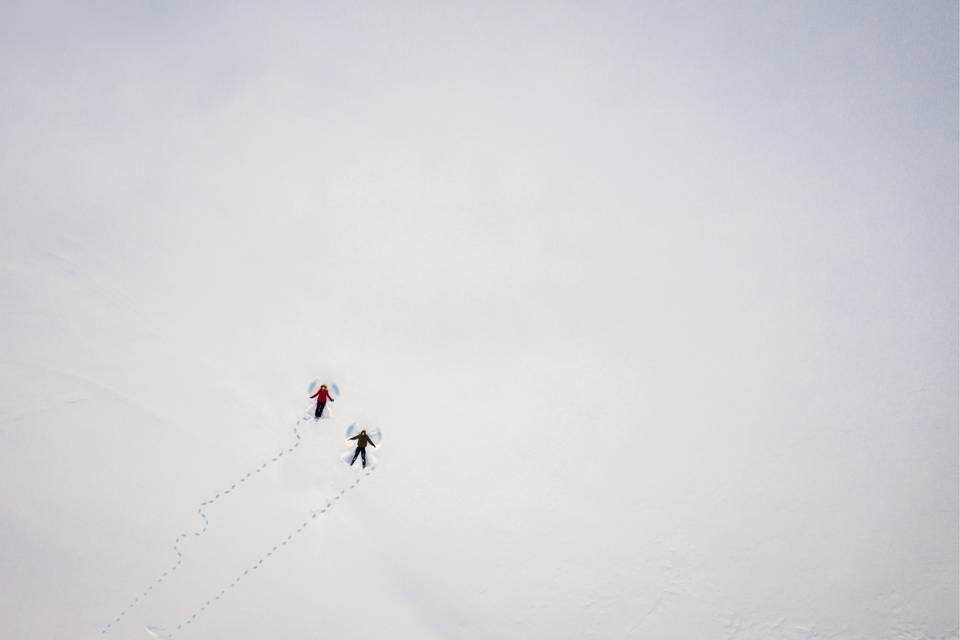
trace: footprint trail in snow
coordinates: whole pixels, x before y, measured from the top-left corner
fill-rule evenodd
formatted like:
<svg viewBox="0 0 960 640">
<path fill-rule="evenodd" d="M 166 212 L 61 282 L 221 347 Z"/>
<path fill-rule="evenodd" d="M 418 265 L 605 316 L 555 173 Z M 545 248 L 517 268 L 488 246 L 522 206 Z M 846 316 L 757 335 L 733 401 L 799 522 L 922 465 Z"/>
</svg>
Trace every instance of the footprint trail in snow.
<svg viewBox="0 0 960 640">
<path fill-rule="evenodd" d="M 165 640 L 172 638 L 178 633 L 193 623 L 214 603 L 220 600 L 244 578 L 259 569 L 264 562 L 288 544 L 317 518 L 332 509 L 333 505 L 343 497 L 346 492 L 356 487 L 364 477 L 370 476 L 377 467 L 370 467 L 359 477 L 338 492 L 332 499 L 327 501 L 324 506 L 311 512 L 309 517 L 287 535 L 281 539 L 269 550 L 257 559 L 257 561 L 245 568 L 229 583 L 222 588 L 219 592 L 197 608 L 171 631 L 166 631 L 164 627 L 154 626 L 148 626 L 144 629 L 150 637 Z"/>
<path fill-rule="evenodd" d="M 101 630 L 101 635 L 106 634 L 117 624 L 135 607 L 152 593 L 154 589 L 162 583 L 179 569 L 183 561 L 183 553 L 180 546 L 187 538 L 197 538 L 201 536 L 207 531 L 209 524 L 206 509 L 226 496 L 236 492 L 243 484 L 296 450 L 300 445 L 302 440 L 299 427 L 313 418 L 303 417 L 298 419 L 293 428 L 294 441 L 286 448 L 281 450 L 269 460 L 262 463 L 247 472 L 225 488 L 206 500 L 202 501 L 198 507 L 197 512 L 202 520 L 201 528 L 192 532 L 182 532 L 177 535 L 172 548 L 176 556 L 175 562 L 157 576 L 144 590 L 140 592 L 108 623 Z"/>
</svg>

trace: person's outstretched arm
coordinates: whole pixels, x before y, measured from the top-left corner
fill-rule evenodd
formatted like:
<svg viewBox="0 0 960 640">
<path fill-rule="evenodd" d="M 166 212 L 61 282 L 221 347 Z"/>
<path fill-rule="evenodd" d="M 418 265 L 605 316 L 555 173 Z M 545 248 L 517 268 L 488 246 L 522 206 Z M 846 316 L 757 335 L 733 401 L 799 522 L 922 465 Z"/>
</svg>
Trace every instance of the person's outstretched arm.
<svg viewBox="0 0 960 640">
<path fill-rule="evenodd" d="M 353 437 L 352 437 L 347 440 L 357 440 L 360 436 L 358 435 Z"/>
<path fill-rule="evenodd" d="M 315 398 L 319 395 L 320 391 L 318 390 L 317 392 L 310 396 L 310 398 Z"/>
<path fill-rule="evenodd" d="M 376 448 L 376 446 L 371 439 L 368 438 L 368 443 L 375 448 Z"/>
</svg>

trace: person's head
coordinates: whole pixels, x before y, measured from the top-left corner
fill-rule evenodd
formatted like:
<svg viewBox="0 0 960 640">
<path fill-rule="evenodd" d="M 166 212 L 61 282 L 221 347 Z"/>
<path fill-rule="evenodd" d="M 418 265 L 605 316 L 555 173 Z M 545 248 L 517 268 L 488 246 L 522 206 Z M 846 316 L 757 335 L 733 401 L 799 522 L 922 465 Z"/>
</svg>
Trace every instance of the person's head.
<svg viewBox="0 0 960 640">
<path fill-rule="evenodd" d="M 320 387 L 320 388 L 325 390 L 326 388 L 327 390 L 327 386 L 324 384 L 323 383 Z"/>
<path fill-rule="evenodd" d="M 361 435 L 366 435 L 366 431 L 365 430 L 361 430 Z"/>
</svg>

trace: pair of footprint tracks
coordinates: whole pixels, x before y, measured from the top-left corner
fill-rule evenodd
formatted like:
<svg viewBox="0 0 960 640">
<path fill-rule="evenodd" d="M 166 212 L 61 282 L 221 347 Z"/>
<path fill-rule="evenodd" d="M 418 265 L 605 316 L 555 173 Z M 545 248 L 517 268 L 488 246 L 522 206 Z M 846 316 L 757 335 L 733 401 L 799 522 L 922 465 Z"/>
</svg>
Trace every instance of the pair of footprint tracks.
<svg viewBox="0 0 960 640">
<path fill-rule="evenodd" d="M 143 590 L 136 595 L 112 620 L 101 628 L 101 635 L 105 635 L 121 622 L 130 611 L 149 596 L 154 590 L 177 571 L 183 563 L 182 543 L 189 538 L 200 538 L 209 528 L 209 519 L 205 510 L 227 496 L 239 490 L 242 485 L 298 449 L 302 441 L 300 426 L 313 418 L 303 417 L 297 420 L 292 430 L 294 439 L 290 446 L 280 450 L 276 455 L 247 472 L 227 487 L 200 503 L 196 510 L 202 521 L 202 526 L 195 531 L 178 533 L 172 546 L 176 557 L 175 562 L 162 572 Z M 310 517 L 258 559 L 256 563 L 245 569 L 231 582 L 198 608 L 172 631 L 167 632 L 159 628 L 147 627 L 147 631 L 155 638 L 171 638 L 174 634 L 192 623 L 214 602 L 220 599 L 246 576 L 260 567 L 264 561 L 285 546 L 319 516 L 327 512 L 349 490 L 357 486 L 361 479 L 357 478 L 337 494 L 321 508 L 312 511 Z M 368 476 L 373 472 L 372 467 L 362 475 Z"/>
</svg>

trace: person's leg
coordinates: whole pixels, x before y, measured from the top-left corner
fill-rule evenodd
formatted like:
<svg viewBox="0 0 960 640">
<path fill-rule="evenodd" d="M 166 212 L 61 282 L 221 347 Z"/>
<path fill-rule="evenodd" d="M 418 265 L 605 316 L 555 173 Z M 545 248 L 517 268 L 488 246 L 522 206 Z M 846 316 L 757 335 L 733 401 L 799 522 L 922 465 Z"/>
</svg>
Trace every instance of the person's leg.
<svg viewBox="0 0 960 640">
<path fill-rule="evenodd" d="M 315 414 L 315 418 L 319 419 L 322 415 L 323 411 L 325 407 L 325 402 L 318 402 L 317 405 Z"/>
<path fill-rule="evenodd" d="M 366 465 L 366 456 L 365 449 L 361 449 L 362 465 L 364 469 Z"/>
<path fill-rule="evenodd" d="M 351 461 L 350 466 L 352 466 L 362 451 L 358 446 L 355 451 L 354 455 Z"/>
</svg>

